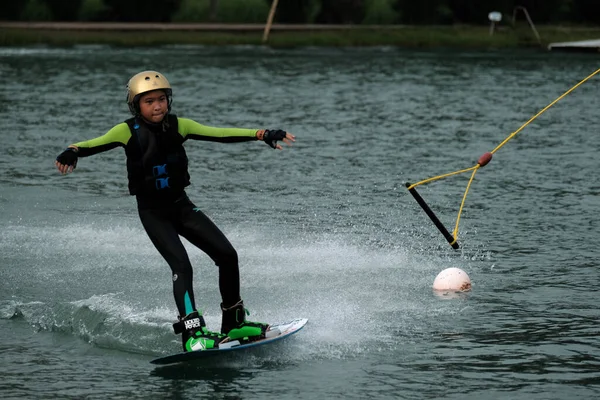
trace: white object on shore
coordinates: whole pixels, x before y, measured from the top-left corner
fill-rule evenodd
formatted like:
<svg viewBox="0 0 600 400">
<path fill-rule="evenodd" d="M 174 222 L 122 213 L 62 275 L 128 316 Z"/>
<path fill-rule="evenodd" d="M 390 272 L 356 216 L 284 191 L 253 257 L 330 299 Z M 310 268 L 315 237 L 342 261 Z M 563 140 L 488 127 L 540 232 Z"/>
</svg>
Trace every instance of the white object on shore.
<svg viewBox="0 0 600 400">
<path fill-rule="evenodd" d="M 564 42 L 550 43 L 548 46 L 548 50 L 571 51 L 577 51 L 586 52 L 584 51 L 593 52 L 598 52 L 600 49 L 600 39 L 596 39 L 594 40 L 588 40 L 578 41 Z"/>
<path fill-rule="evenodd" d="M 462 270 L 458 268 L 453 267 L 444 270 L 439 273 L 435 279 L 433 285 L 433 289 L 437 291 L 458 291 L 463 292 L 471 290 L 471 281 L 468 275 Z"/>
<path fill-rule="evenodd" d="M 488 13 L 488 18 L 490 21 L 490 32 L 489 30 L 490 35 L 493 35 L 496 23 L 500 22 L 502 18 L 502 14 L 499 12 L 495 11 Z"/>
</svg>

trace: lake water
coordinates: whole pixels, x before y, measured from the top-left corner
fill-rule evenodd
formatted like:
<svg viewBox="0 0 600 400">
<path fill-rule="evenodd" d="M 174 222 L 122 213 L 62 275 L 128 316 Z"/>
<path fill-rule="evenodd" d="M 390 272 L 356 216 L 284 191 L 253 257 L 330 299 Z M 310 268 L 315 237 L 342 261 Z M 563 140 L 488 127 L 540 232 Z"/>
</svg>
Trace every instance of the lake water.
<svg viewBox="0 0 600 400">
<path fill-rule="evenodd" d="M 461 219 L 458 252 L 449 246 L 404 187 L 406 183 L 473 166 L 480 155 L 494 148 L 536 113 L 598 68 L 598 56 L 552 54 L 541 51 L 405 51 L 391 48 L 274 50 L 254 47 L 209 48 L 203 47 L 118 48 L 88 46 L 69 48 L 0 48 L 0 325 L 0 398 L 241 398 L 564 399 L 591 399 L 600 397 L 599 278 L 600 199 L 598 114 L 600 77 L 594 77 L 540 116 L 496 153 L 492 162 L 476 174 Z M 277 322 L 305 316 L 310 321 L 301 333 L 276 344 L 191 365 L 157 368 L 148 361 L 180 350 L 180 342 L 170 329 L 176 315 L 169 268 L 151 244 L 139 222 L 134 199 L 128 196 L 124 153 L 121 148 L 80 160 L 76 172 L 63 177 L 53 168 L 54 159 L 68 144 L 101 135 L 126 118 L 125 85 L 130 76 L 146 68 L 164 72 L 174 88 L 174 113 L 213 126 L 286 129 L 297 135 L 296 145 L 276 153 L 261 142 L 226 144 L 186 141 L 192 181 L 188 196 L 221 227 L 239 252 L 243 297 L 253 320 Z M 210 327 L 217 330 L 220 320 L 217 269 L 203 253 L 186 243 L 195 269 L 196 300 Z M 470 174 L 462 174 L 419 187 L 419 191 L 451 231 Z M 459 267 L 470 275 L 474 290 L 457 298 L 439 297 L 430 289 L 437 274 L 448 267 Z"/>
</svg>

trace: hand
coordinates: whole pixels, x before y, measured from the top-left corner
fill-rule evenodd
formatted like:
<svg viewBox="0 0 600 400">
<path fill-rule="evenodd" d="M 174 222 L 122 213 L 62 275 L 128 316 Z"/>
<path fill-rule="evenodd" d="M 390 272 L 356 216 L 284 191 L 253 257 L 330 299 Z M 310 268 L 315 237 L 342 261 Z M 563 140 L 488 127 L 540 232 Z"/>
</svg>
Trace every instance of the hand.
<svg viewBox="0 0 600 400">
<path fill-rule="evenodd" d="M 288 145 L 291 145 L 295 140 L 295 136 L 290 133 L 286 132 L 282 130 L 264 130 L 263 137 L 262 139 L 272 148 L 281 150 L 282 149 L 281 145 L 277 144 L 277 140 L 281 140 Z"/>
<path fill-rule="evenodd" d="M 76 167 L 77 162 L 78 158 L 77 153 L 77 149 L 70 147 L 64 151 L 56 158 L 55 165 L 62 175 L 72 172 Z"/>
</svg>

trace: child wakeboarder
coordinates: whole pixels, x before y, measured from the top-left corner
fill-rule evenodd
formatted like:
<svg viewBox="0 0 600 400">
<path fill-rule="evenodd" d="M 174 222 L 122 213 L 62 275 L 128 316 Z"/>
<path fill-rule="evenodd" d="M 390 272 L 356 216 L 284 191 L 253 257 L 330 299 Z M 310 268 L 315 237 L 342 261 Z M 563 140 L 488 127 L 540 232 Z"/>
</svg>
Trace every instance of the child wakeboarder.
<svg viewBox="0 0 600 400">
<path fill-rule="evenodd" d="M 127 85 L 127 104 L 133 117 L 115 126 L 102 136 L 93 139 L 72 144 L 56 158 L 55 165 L 62 174 L 71 173 L 76 167 L 78 158 L 90 156 L 118 147 L 124 147 L 127 159 L 128 185 L 130 194 L 136 196 L 139 217 L 144 228 L 153 244 L 171 268 L 175 302 L 179 313 L 178 320 L 173 326 L 176 334 L 182 333 L 183 351 L 191 351 L 218 348 L 219 344 L 230 340 L 251 341 L 265 337 L 269 324 L 246 321 L 247 311 L 241 298 L 238 259 L 237 252 L 223 233 L 186 195 L 185 189 L 190 183 L 188 160 L 183 144 L 188 139 L 228 143 L 261 140 L 274 149 L 282 149 L 278 141 L 291 145 L 296 136 L 282 130 L 266 130 L 231 128 L 217 128 L 202 125 L 190 119 L 181 118 L 171 113 L 172 89 L 164 75 L 155 71 L 145 71 L 132 76 Z M 208 330 L 201 312 L 196 308 L 193 287 L 193 268 L 180 237 L 185 238 L 209 256 L 219 268 L 219 286 L 221 297 L 222 320 L 220 333 Z"/>
</svg>

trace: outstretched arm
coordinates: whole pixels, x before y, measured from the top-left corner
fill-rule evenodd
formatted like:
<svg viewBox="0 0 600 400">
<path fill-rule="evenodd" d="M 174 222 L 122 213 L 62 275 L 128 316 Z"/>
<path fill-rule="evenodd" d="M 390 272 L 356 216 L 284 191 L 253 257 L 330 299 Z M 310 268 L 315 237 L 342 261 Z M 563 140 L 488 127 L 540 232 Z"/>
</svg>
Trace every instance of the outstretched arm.
<svg viewBox="0 0 600 400">
<path fill-rule="evenodd" d="M 126 123 L 122 123 L 115 126 L 104 135 L 97 138 L 69 145 L 67 149 L 58 156 L 55 161 L 55 165 L 62 174 L 71 173 L 76 167 L 78 158 L 90 156 L 102 152 L 121 146 L 125 146 L 131 137 L 131 133 Z"/>
<path fill-rule="evenodd" d="M 282 149 L 281 145 L 277 144 L 277 140 L 281 140 L 290 146 L 295 140 L 295 136 L 282 130 L 263 130 L 235 128 L 225 128 L 211 127 L 200 124 L 192 120 L 184 118 L 178 118 L 178 126 L 179 132 L 185 139 L 189 139 L 220 142 L 228 143 L 259 140 L 263 140 L 270 146 L 275 149 Z"/>
</svg>

